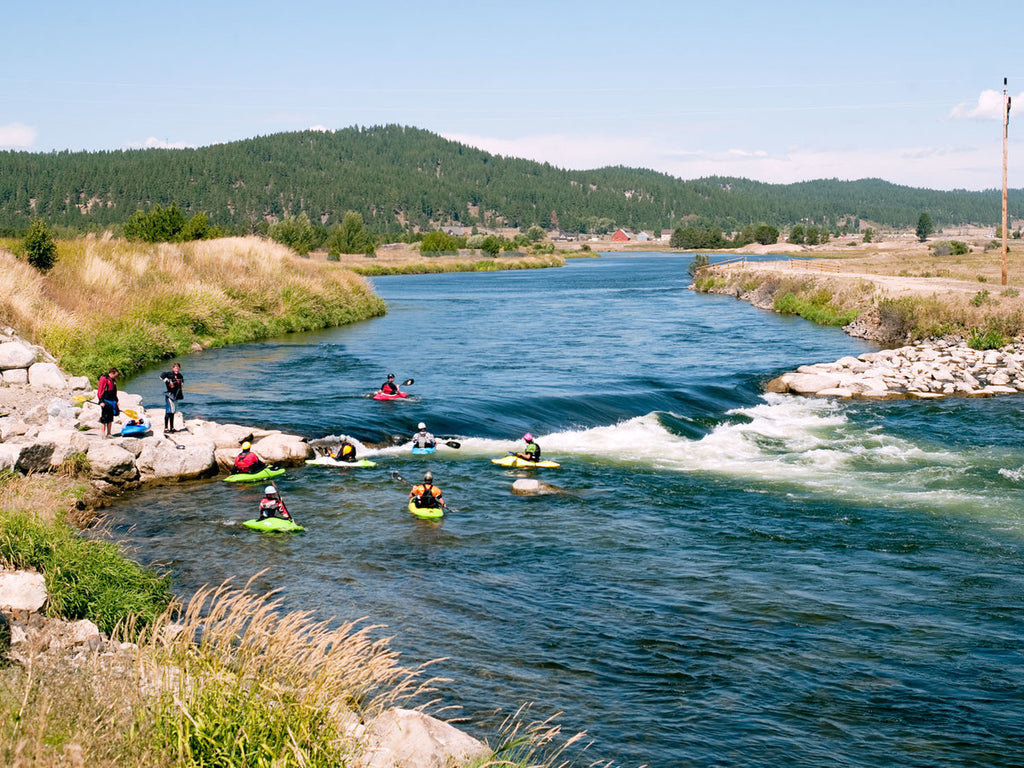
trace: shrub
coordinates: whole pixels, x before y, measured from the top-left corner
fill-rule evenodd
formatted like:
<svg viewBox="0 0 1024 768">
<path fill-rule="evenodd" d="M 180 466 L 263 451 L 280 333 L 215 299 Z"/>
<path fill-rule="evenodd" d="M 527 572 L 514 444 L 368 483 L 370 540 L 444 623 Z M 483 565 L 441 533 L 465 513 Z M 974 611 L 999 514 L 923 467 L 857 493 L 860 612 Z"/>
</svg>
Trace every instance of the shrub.
<svg viewBox="0 0 1024 768">
<path fill-rule="evenodd" d="M 696 254 L 688 266 L 687 271 L 691 278 L 695 276 L 699 270 L 709 265 L 709 258 L 707 254 Z"/>
<path fill-rule="evenodd" d="M 978 307 L 988 301 L 990 295 L 988 290 L 982 290 L 977 293 L 970 301 L 973 306 Z"/>
<path fill-rule="evenodd" d="M 46 224 L 40 218 L 36 217 L 32 221 L 24 243 L 24 251 L 28 263 L 42 272 L 47 272 L 55 265 L 57 258 L 57 247 Z"/>
<path fill-rule="evenodd" d="M 978 350 L 998 349 L 1007 345 L 1010 341 L 999 330 L 993 327 L 983 330 L 976 330 L 972 332 L 968 340 L 968 345 L 972 348 Z"/>
</svg>

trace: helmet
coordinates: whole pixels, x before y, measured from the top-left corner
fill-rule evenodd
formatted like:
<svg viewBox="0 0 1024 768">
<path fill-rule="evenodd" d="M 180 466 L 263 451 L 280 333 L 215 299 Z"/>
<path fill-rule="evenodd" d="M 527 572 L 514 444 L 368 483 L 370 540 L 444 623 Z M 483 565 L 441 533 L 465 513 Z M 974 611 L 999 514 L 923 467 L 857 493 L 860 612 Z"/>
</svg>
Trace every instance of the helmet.
<svg viewBox="0 0 1024 768">
<path fill-rule="evenodd" d="M 534 439 L 531 433 L 527 432 L 523 437 L 524 441 L 530 442 Z"/>
<path fill-rule="evenodd" d="M 417 424 L 417 428 L 420 430 L 424 430 L 427 428 L 426 427 L 425 423 L 421 422 Z"/>
<path fill-rule="evenodd" d="M 241 444 L 242 451 L 243 450 L 249 450 L 251 446 L 250 442 L 246 441 Z"/>
<path fill-rule="evenodd" d="M 276 495 L 277 492 L 275 487 L 273 486 L 267 486 L 265 489 L 265 494 L 268 495 Z"/>
<path fill-rule="evenodd" d="M 431 482 L 433 481 L 433 477 L 432 472 L 427 471 L 424 475 L 424 478 L 423 478 L 425 482 Z"/>
<path fill-rule="evenodd" d="M 393 373 L 389 373 L 387 376 L 388 379 L 391 379 L 395 378 L 395 374 Z"/>
</svg>

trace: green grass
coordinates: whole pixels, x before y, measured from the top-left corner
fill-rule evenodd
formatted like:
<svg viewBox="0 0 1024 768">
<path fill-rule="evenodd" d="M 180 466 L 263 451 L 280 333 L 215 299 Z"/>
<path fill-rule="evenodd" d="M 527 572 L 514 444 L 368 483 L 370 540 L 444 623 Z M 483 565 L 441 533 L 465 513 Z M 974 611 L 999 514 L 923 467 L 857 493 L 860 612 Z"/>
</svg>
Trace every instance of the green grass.
<svg viewBox="0 0 1024 768">
<path fill-rule="evenodd" d="M 843 326 L 849 324 L 859 316 L 860 311 L 852 308 L 842 309 L 838 308 L 833 304 L 831 295 L 824 291 L 819 291 L 810 296 L 800 296 L 791 292 L 776 296 L 773 304 L 775 311 L 785 314 L 797 315 L 821 325 L 832 326 Z"/>
<path fill-rule="evenodd" d="M 0 511 L 0 562 L 12 569 L 35 569 L 44 575 L 49 598 L 48 614 L 71 619 L 89 618 L 104 632 L 109 633 L 123 620 L 134 618 L 143 626 L 162 613 L 171 601 L 168 577 L 155 574 L 123 556 L 115 544 L 88 540 L 61 519 L 50 524 L 27 512 Z"/>
</svg>

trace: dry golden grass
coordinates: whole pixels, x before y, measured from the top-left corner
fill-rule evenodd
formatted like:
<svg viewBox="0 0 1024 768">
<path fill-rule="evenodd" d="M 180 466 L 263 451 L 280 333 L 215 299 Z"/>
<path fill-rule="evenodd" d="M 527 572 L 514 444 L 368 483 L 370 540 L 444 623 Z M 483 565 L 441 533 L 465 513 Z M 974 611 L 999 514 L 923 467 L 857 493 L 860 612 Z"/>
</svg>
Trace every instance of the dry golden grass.
<svg viewBox="0 0 1024 768">
<path fill-rule="evenodd" d="M 0 478 L 0 514 L 13 513 L 29 513 L 46 522 L 53 523 L 61 512 L 71 509 L 86 494 L 88 486 L 74 477 L 61 473 L 52 473 L 23 475 L 16 473 L 9 473 Z"/>
<path fill-rule="evenodd" d="M 43 276 L 7 251 L 0 251 L 0 321 L 12 325 L 24 336 L 47 347 L 69 372 L 95 377 L 113 364 L 129 373 L 162 358 L 188 352 L 192 348 L 253 341 L 290 332 L 330 327 L 382 314 L 385 307 L 365 279 L 347 270 L 298 258 L 289 248 L 257 238 L 232 238 L 176 244 L 141 244 L 92 235 L 75 240 L 58 242 L 58 264 Z"/>
</svg>

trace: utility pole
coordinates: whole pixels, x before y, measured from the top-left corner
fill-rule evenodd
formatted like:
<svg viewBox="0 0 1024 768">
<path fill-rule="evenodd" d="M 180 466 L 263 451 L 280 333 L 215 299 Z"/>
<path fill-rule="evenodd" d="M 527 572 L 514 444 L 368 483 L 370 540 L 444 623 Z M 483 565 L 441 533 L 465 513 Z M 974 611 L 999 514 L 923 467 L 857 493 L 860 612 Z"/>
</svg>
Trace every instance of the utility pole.
<svg viewBox="0 0 1024 768">
<path fill-rule="evenodd" d="M 1007 286 L 1007 266 L 1008 256 L 1007 233 L 1008 226 L 1007 185 L 1007 162 L 1008 128 L 1010 105 L 1010 98 L 1007 91 L 1007 78 L 1004 77 L 1003 104 L 1003 149 L 1002 182 L 1002 267 L 1001 282 L 1002 286 Z"/>
</svg>

